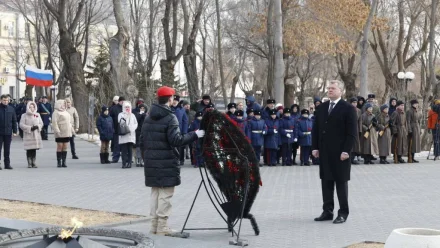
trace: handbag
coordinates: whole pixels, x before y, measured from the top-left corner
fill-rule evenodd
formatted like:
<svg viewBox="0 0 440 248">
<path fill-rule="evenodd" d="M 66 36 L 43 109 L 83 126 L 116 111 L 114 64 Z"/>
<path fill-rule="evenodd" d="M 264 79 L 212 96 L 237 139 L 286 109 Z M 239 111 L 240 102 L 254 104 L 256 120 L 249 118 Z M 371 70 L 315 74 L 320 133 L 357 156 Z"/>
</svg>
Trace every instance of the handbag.
<svg viewBox="0 0 440 248">
<path fill-rule="evenodd" d="M 119 127 L 118 134 L 122 136 L 127 134 L 131 132 L 129 128 L 129 124 L 128 122 L 128 126 L 126 121 L 125 118 L 121 118 L 121 120 L 119 122 Z M 122 121 L 123 119 L 123 123 Z"/>
</svg>

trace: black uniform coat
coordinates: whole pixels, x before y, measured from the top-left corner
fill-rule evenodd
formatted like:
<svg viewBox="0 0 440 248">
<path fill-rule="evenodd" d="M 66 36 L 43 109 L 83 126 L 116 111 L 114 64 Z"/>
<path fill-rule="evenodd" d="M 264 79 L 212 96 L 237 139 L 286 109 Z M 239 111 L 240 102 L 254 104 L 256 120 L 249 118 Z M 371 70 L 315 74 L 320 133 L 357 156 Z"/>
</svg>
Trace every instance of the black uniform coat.
<svg viewBox="0 0 440 248">
<path fill-rule="evenodd" d="M 183 135 L 180 133 L 179 122 L 169 107 L 165 105 L 153 104 L 149 116 L 146 117 L 142 127 L 140 139 L 140 145 L 144 160 L 144 165 L 145 185 L 148 187 L 172 187 L 180 185 L 181 181 L 180 179 L 179 156 L 176 147 L 184 146 L 196 140 L 197 136 L 194 131 Z"/>
<path fill-rule="evenodd" d="M 315 119 L 312 131 L 312 150 L 319 150 L 320 166 L 320 178 L 323 180 L 341 181 L 342 182 L 350 180 L 351 159 L 347 159 L 342 162 L 340 158 L 342 152 L 351 153 L 357 134 L 358 136 L 357 123 L 357 115 L 355 109 L 348 103 L 341 99 L 334 107 L 330 115 L 328 113 L 330 101 L 324 103 L 319 105 L 315 113 Z"/>
</svg>

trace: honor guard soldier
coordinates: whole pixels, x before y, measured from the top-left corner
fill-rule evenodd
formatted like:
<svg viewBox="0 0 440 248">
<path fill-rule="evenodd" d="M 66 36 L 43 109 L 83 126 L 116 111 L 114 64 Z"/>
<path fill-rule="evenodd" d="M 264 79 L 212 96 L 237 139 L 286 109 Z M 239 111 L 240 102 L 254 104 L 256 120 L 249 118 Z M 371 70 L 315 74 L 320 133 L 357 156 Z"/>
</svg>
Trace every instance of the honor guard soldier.
<svg viewBox="0 0 440 248">
<path fill-rule="evenodd" d="M 228 112 L 227 110 L 227 114 L 230 118 L 231 116 L 231 119 L 235 120 L 235 114 L 237 106 L 236 103 L 229 103 L 227 106 Z"/>
<path fill-rule="evenodd" d="M 42 139 L 44 140 L 48 140 L 48 126 L 50 125 L 52 114 L 53 113 L 51 105 L 48 101 L 47 96 L 43 96 L 42 99 L 42 103 L 39 104 L 38 108 L 38 112 L 40 115 L 42 119 L 43 123 L 43 128 L 41 132 Z"/>
<path fill-rule="evenodd" d="M 237 125 L 243 133 L 247 136 L 248 136 L 248 124 L 246 120 L 244 118 L 244 112 L 241 110 L 236 110 L 235 113 L 235 120 L 237 124 Z"/>
<path fill-rule="evenodd" d="M 293 143 L 297 140 L 296 133 L 295 120 L 291 118 L 291 109 L 286 107 L 283 111 L 283 116 L 281 120 L 280 121 L 280 127 L 281 141 L 282 163 L 283 167 L 284 165 L 291 166 L 292 164 L 292 149 L 291 147 Z"/>
<path fill-rule="evenodd" d="M 254 151 L 256 155 L 258 161 L 260 161 L 261 153 L 262 146 L 264 145 L 264 135 L 265 135 L 267 131 L 267 127 L 264 120 L 262 119 L 261 118 L 261 111 L 259 110 L 255 110 L 254 113 L 254 117 L 253 119 L 249 121 L 248 125 L 249 131 L 248 136 L 254 149 Z M 261 167 L 261 162 L 260 165 Z"/>
<path fill-rule="evenodd" d="M 394 163 L 406 163 L 402 158 L 402 156 L 407 154 L 407 135 L 408 135 L 406 115 L 404 109 L 405 104 L 402 101 L 398 100 L 396 104 L 396 110 L 391 116 L 391 129 L 393 137 L 392 138 L 391 149 L 394 156 Z"/>
<path fill-rule="evenodd" d="M 267 132 L 267 133 L 264 139 L 264 146 L 266 155 L 267 163 L 270 166 L 276 166 L 277 162 L 277 152 L 279 144 L 279 121 L 277 118 L 276 114 L 276 110 L 273 109 L 269 111 L 269 113 L 270 119 L 266 120 Z"/>
<path fill-rule="evenodd" d="M 407 110 L 406 116 L 408 128 L 408 163 L 419 163 L 414 157 L 415 153 L 419 153 L 421 150 L 421 130 L 420 123 L 422 116 L 420 112 L 417 108 L 418 108 L 418 101 L 416 100 L 411 100 L 410 102 L 411 106 L 409 110 Z"/>
<path fill-rule="evenodd" d="M 269 114 L 271 110 L 274 110 L 275 104 L 275 100 L 273 99 L 268 99 L 266 102 L 266 107 L 262 111 L 261 115 L 262 113 L 262 119 L 266 120 L 270 119 L 270 114 Z"/>
<path fill-rule="evenodd" d="M 389 164 L 389 162 L 385 159 L 390 155 L 391 147 L 391 139 L 390 122 L 390 118 L 388 113 L 389 109 L 388 105 L 386 104 L 385 104 L 380 107 L 381 113 L 377 118 L 378 122 L 377 124 L 377 128 L 379 132 L 378 143 L 380 160 L 380 164 Z"/>
<path fill-rule="evenodd" d="M 362 128 L 363 132 L 362 143 L 362 153 L 364 156 L 364 164 L 375 164 L 372 162 L 373 154 L 378 154 L 377 137 L 377 133 L 376 129 L 377 125 L 377 120 L 375 116 L 372 112 L 373 112 L 373 107 L 370 103 L 366 103 L 364 107 L 365 107 L 365 111 L 362 115 Z"/>
</svg>

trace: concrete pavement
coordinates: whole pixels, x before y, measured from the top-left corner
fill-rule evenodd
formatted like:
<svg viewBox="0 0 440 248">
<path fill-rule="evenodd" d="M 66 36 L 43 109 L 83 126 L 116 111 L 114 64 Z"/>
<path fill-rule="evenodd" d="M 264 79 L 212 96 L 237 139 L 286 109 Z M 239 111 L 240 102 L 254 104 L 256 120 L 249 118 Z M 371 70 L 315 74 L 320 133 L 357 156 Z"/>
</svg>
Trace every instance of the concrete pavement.
<svg viewBox="0 0 440 248">
<path fill-rule="evenodd" d="M 320 214 L 322 203 L 318 167 L 261 167 L 263 184 L 251 211 L 255 215 L 261 231 L 260 236 L 255 236 L 248 220 L 243 220 L 242 237 L 249 240 L 249 247 L 286 247 L 317 248 L 340 247 L 366 240 L 380 241 L 384 242 L 393 229 L 403 227 L 423 227 L 440 229 L 438 205 L 440 205 L 439 189 L 440 161 L 421 159 L 421 164 L 383 165 L 358 165 L 352 167 L 352 179 L 349 183 L 350 216 L 345 224 L 335 225 L 330 222 L 320 223 L 314 222 L 313 218 Z M 11 153 L 12 171 L 0 170 L 0 198 L 35 202 L 90 209 L 143 215 L 148 216 L 150 190 L 144 186 L 143 168 L 120 169 L 120 164 L 100 165 L 99 160 L 99 148 L 94 144 L 77 139 L 77 153 L 80 160 L 72 160 L 69 152 L 67 164 L 69 168 L 56 168 L 55 143 L 52 136 L 44 144 L 45 148 L 37 152 L 38 169 L 27 169 L 25 152 L 19 139 L 14 139 Z M 180 229 L 184 222 L 200 180 L 199 170 L 191 167 L 187 164 L 181 169 L 182 183 L 176 190 L 173 200 L 173 213 L 169 221 L 173 229 Z M 153 237 L 157 242 L 158 247 L 228 247 L 229 234 L 225 231 L 192 231 L 189 240 L 165 237 Z M 226 227 L 212 206 L 206 194 L 202 189 L 187 227 Z M 122 228 L 145 232 L 149 232 L 149 222 L 118 226 Z"/>
</svg>

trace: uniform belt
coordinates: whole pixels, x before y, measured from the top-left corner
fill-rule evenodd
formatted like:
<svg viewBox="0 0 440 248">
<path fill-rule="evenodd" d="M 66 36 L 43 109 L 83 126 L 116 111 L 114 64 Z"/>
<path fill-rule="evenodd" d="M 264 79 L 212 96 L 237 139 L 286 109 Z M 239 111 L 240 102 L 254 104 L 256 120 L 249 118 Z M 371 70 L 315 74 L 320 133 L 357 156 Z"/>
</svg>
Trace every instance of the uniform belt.
<svg viewBox="0 0 440 248">
<path fill-rule="evenodd" d="M 285 132 L 293 133 L 292 132 L 294 131 L 292 130 L 285 130 Z"/>
<path fill-rule="evenodd" d="M 305 135 L 311 134 L 311 132 L 303 132 L 304 136 Z"/>
<path fill-rule="evenodd" d="M 262 133 L 264 131 L 260 130 L 254 130 L 256 131 L 252 131 L 252 133 Z"/>
<path fill-rule="evenodd" d="M 41 115 L 45 115 L 49 114 L 45 112 L 44 113 L 40 113 Z"/>
</svg>

